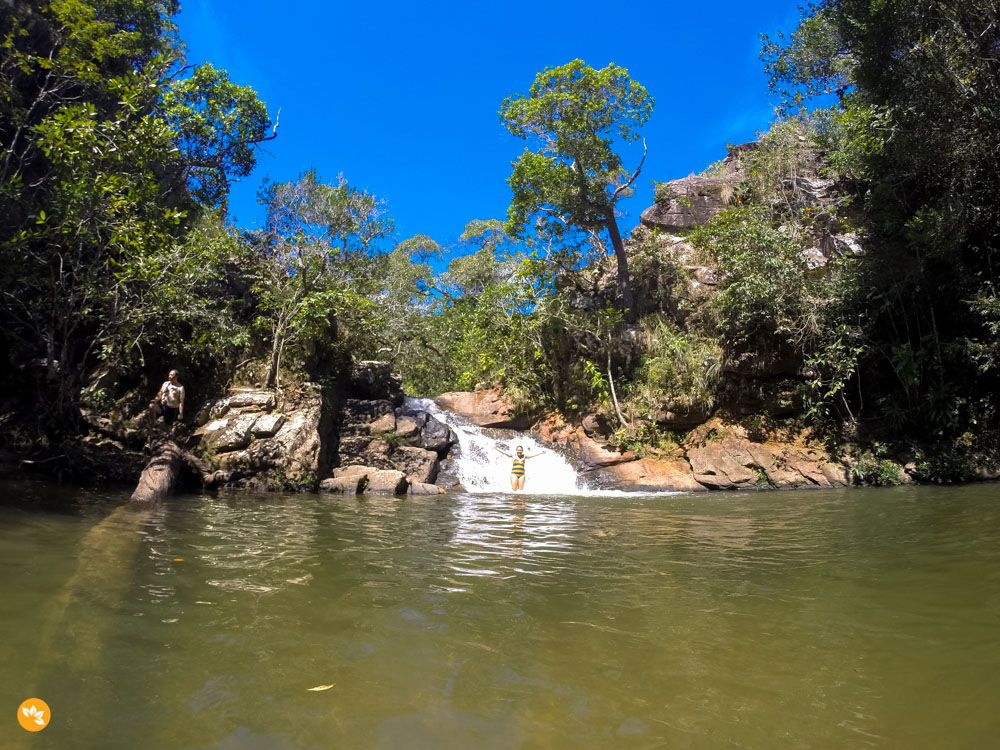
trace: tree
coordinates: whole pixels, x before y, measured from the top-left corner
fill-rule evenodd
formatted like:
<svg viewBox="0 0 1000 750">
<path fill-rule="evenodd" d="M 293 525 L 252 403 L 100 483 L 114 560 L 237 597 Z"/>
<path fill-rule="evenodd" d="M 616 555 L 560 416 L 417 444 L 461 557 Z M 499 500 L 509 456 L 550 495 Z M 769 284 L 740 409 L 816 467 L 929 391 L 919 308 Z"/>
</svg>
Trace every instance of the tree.
<svg viewBox="0 0 1000 750">
<path fill-rule="evenodd" d="M 976 432 L 997 425 L 997 411 L 989 394 L 996 390 L 1000 352 L 995 343 L 1000 262 L 1000 84 L 1000 9 L 994 0 L 885 0 L 826 0 L 805 10 L 797 31 L 776 41 L 764 37 L 763 55 L 774 91 L 784 92 L 788 106 L 797 106 L 816 94 L 839 93 L 839 104 L 823 117 L 823 136 L 833 163 L 854 180 L 864 208 L 865 255 L 860 261 L 852 313 L 865 322 L 865 351 L 872 355 L 864 365 L 864 381 L 888 422 L 940 436 Z"/>
<path fill-rule="evenodd" d="M 612 65 L 596 71 L 579 59 L 538 73 L 527 95 L 507 97 L 499 112 L 504 125 L 517 137 L 538 139 L 540 145 L 537 151 L 526 149 L 513 166 L 509 182 L 514 194 L 507 216 L 508 231 L 520 234 L 534 215 L 553 232 L 563 232 L 570 227 L 599 234 L 607 231 L 617 261 L 619 290 L 629 319 L 634 321 L 638 314 L 630 281 L 627 257 L 614 210 L 620 198 L 630 196 L 643 162 L 630 174 L 623 168 L 621 158 L 613 149 L 615 137 L 627 145 L 640 139 L 637 130 L 649 119 L 654 103 L 644 87 L 630 78 L 626 69 Z"/>
<path fill-rule="evenodd" d="M 18 368 L 33 360 L 45 362 L 46 378 L 37 398 L 49 427 L 55 432 L 72 431 L 78 422 L 80 389 L 84 373 L 101 351 L 148 312 L 139 306 L 161 298 L 153 288 L 175 264 L 177 250 L 201 209 L 185 182 L 186 159 L 194 152 L 179 153 L 177 139 L 184 127 L 172 127 L 165 107 L 168 82 L 183 72 L 182 48 L 171 19 L 179 5 L 171 0 L 52 0 L 43 3 L 13 0 L 0 15 L 0 317 L 0 335 Z M 228 169 L 229 143 L 254 136 L 266 114 L 253 92 L 241 89 L 239 98 L 209 130 L 217 136 L 205 143 L 202 155 L 225 149 L 219 163 Z M 219 95 L 219 82 L 196 82 L 175 85 L 186 92 L 185 106 Z M 215 204 L 223 200 L 225 181 L 212 193 Z M 237 172 L 252 166 L 252 155 L 233 167 Z M 241 124 L 252 121 L 259 124 L 249 130 Z"/>
<path fill-rule="evenodd" d="M 265 106 L 251 87 L 237 85 L 231 82 L 227 73 L 207 63 L 196 68 L 188 77 L 173 82 L 164 94 L 162 104 L 164 117 L 176 134 L 175 139 L 183 164 L 183 173 L 190 192 L 201 205 L 212 207 L 224 207 L 230 183 L 235 179 L 248 176 L 255 166 L 255 147 L 278 136 L 276 123 L 269 133 L 270 120 Z"/>
<path fill-rule="evenodd" d="M 318 332 L 322 320 L 343 315 L 351 309 L 372 308 L 366 293 L 373 291 L 368 283 L 376 256 L 380 253 L 379 243 L 392 229 L 392 221 L 384 217 L 383 202 L 367 192 L 349 186 L 342 177 L 336 185 L 324 184 L 313 169 L 292 182 L 282 183 L 264 182 L 258 198 L 267 208 L 267 224 L 260 241 L 260 259 L 257 288 L 267 323 L 271 330 L 272 351 L 265 387 L 274 388 L 283 351 L 289 343 L 310 338 L 309 331 Z"/>
</svg>

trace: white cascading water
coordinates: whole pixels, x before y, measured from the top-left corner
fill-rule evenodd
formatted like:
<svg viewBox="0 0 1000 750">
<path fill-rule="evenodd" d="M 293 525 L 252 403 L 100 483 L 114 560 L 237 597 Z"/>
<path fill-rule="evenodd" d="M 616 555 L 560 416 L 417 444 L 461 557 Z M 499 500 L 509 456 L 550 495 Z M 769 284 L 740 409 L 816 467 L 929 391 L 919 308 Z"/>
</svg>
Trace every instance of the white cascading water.
<svg viewBox="0 0 1000 750">
<path fill-rule="evenodd" d="M 451 428 L 459 439 L 459 448 L 452 458 L 455 467 L 452 471 L 468 493 L 511 493 L 510 480 L 511 458 L 502 453 L 514 454 L 517 446 L 523 446 L 525 455 L 534 456 L 525 462 L 525 494 L 538 495 L 597 495 L 620 496 L 676 493 L 638 493 L 610 490 L 590 490 L 564 457 L 525 434 L 520 432 L 511 437 L 490 437 L 483 430 L 462 416 L 442 410 L 430 399 L 407 398 L 406 409 L 413 411 L 426 411 Z"/>
</svg>

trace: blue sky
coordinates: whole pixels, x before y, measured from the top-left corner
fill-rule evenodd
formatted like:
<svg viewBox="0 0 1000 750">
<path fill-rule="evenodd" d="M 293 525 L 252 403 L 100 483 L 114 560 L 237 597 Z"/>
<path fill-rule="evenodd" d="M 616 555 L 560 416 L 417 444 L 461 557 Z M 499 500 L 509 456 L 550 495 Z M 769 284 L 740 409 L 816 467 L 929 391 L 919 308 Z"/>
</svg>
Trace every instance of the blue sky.
<svg viewBox="0 0 1000 750">
<path fill-rule="evenodd" d="M 273 115 L 281 108 L 279 135 L 259 157 L 256 172 L 232 188 L 229 213 L 244 227 L 260 226 L 263 213 L 255 197 L 263 176 L 283 182 L 314 166 L 327 181 L 339 175 L 387 200 L 399 241 L 418 233 L 430 235 L 444 246 L 455 242 L 469 219 L 503 218 L 511 195 L 505 179 L 525 143 L 507 133 L 496 114 L 504 97 L 528 89 L 538 71 L 579 57 L 597 69 L 613 61 L 646 87 L 657 103 L 642 133 L 650 149 L 633 198 L 623 204 L 622 231 L 628 233 L 652 200 L 652 183 L 686 176 L 725 156 L 725 144 L 749 141 L 772 120 L 776 100 L 769 96 L 759 54 L 759 33 L 793 29 L 798 15 L 796 1 L 692 2 L 506 2 L 491 9 L 486 3 L 313 2 L 288 0 L 278 3 L 253 0 L 185 0 L 178 21 L 190 63 L 210 62 L 228 70 L 234 82 L 254 87 Z M 626 168 L 634 168 L 642 154 L 640 146 L 625 155 Z"/>
</svg>

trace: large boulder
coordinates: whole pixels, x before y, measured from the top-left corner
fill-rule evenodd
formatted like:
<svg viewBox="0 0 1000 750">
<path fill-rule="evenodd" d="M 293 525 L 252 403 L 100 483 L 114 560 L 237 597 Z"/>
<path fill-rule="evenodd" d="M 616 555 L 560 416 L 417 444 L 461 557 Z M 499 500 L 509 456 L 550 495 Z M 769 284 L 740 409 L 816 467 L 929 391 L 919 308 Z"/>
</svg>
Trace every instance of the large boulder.
<svg viewBox="0 0 1000 750">
<path fill-rule="evenodd" d="M 639 459 L 604 467 L 590 473 L 601 485 L 635 489 L 644 489 L 665 491 L 692 492 L 705 491 L 705 487 L 696 479 L 688 462 L 682 458 L 664 458 L 650 456 Z"/>
<path fill-rule="evenodd" d="M 394 470 L 378 470 L 368 474 L 368 482 L 364 492 L 374 494 L 401 495 L 406 494 L 409 483 L 405 475 L 402 471 Z"/>
<path fill-rule="evenodd" d="M 192 439 L 206 459 L 225 476 L 228 483 L 240 486 L 268 489 L 312 489 L 330 464 L 328 441 L 332 428 L 332 421 L 325 406 L 321 388 L 317 384 L 306 383 L 287 395 L 280 411 L 273 411 L 276 401 L 274 393 L 257 389 L 242 389 L 206 405 L 202 412 L 211 419 L 195 431 Z"/>
<path fill-rule="evenodd" d="M 446 454 L 450 447 L 458 442 L 456 434 L 447 425 L 433 417 L 429 417 L 420 430 L 420 445 L 424 450 L 434 451 L 440 455 Z"/>
<path fill-rule="evenodd" d="M 332 478 L 326 479 L 319 483 L 320 490 L 328 492 L 338 492 L 350 494 L 352 487 L 357 487 L 356 493 L 403 495 L 407 493 L 409 482 L 402 471 L 381 469 L 371 466 L 353 465 L 334 469 Z"/>
<path fill-rule="evenodd" d="M 453 412 L 465 417 L 477 426 L 523 430 L 528 429 L 533 421 L 531 415 L 518 413 L 508 398 L 497 389 L 470 392 L 454 392 L 442 394 L 435 399 L 435 403 L 442 409 Z"/>
<path fill-rule="evenodd" d="M 640 219 L 644 225 L 674 232 L 684 231 L 705 224 L 728 206 L 732 198 L 734 187 L 733 180 L 726 178 L 689 176 L 684 178 L 657 185 L 655 204 L 642 212 Z"/>
<path fill-rule="evenodd" d="M 395 449 L 390 455 L 390 460 L 395 468 L 404 472 L 410 482 L 427 483 L 433 483 L 437 477 L 439 465 L 439 458 L 438 453 L 432 450 L 426 450 L 418 447 L 402 446 Z"/>
</svg>

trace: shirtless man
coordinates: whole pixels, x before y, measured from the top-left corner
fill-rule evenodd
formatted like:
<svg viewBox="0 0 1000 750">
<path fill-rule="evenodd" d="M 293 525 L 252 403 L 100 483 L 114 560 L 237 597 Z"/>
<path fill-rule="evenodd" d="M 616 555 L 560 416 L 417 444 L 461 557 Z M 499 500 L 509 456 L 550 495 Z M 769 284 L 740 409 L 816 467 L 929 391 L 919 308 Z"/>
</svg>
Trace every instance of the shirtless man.
<svg viewBox="0 0 1000 750">
<path fill-rule="evenodd" d="M 184 407 L 185 391 L 178 379 L 178 370 L 171 370 L 168 375 L 168 380 L 164 382 L 150 406 L 154 418 L 161 413 L 167 426 L 171 426 L 177 418 L 184 419 Z"/>
</svg>

